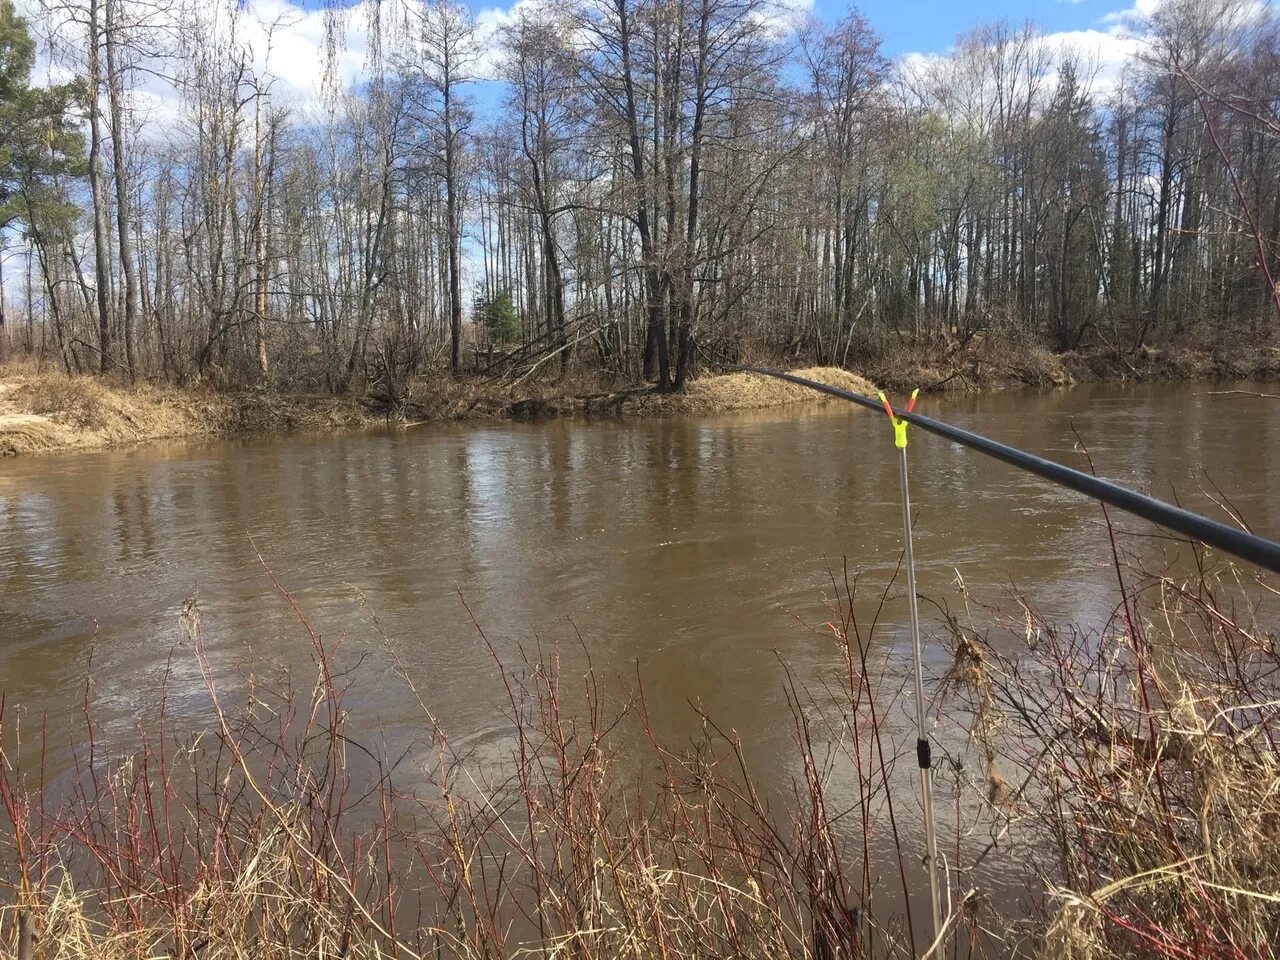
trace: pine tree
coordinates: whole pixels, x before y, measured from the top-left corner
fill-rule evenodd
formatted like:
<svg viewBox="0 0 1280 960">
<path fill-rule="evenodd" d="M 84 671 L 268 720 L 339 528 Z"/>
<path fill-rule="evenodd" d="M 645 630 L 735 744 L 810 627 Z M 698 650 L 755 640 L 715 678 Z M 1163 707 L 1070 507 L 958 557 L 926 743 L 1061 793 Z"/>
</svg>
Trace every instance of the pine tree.
<svg viewBox="0 0 1280 960">
<path fill-rule="evenodd" d="M 83 140 L 74 114 L 82 92 L 76 83 L 32 89 L 30 82 L 36 47 L 24 20 L 15 14 L 12 0 L 0 0 L 0 230 L 19 222 L 31 225 L 32 218 L 43 212 L 61 216 L 67 212 L 55 180 L 59 175 L 79 175 L 82 162 Z"/>
<path fill-rule="evenodd" d="M 83 152 L 81 135 L 74 119 L 74 107 L 80 92 L 74 84 L 32 89 L 29 82 L 36 48 L 24 20 L 15 15 L 12 0 L 0 0 L 0 235 L 20 224 L 24 226 L 29 252 L 43 254 L 42 226 L 65 235 L 75 217 L 75 208 L 67 202 L 57 179 L 61 174 L 78 173 Z M 59 347 L 63 347 L 62 326 L 57 324 Z M 4 305 L 0 303 L 0 328 L 4 322 Z M 47 262 L 40 261 L 48 283 Z"/>
</svg>

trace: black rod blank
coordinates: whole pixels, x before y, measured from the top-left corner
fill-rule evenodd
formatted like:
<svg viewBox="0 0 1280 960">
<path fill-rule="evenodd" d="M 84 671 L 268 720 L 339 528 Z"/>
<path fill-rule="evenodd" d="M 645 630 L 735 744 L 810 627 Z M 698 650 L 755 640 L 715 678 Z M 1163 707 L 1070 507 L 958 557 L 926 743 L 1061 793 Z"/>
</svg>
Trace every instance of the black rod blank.
<svg viewBox="0 0 1280 960">
<path fill-rule="evenodd" d="M 1247 561 L 1274 573 L 1280 573 L 1280 543 L 1260 537 L 1111 482 L 920 414 L 909 413 L 894 407 L 895 416 L 937 435 L 1166 528 Z M 876 399 L 773 369 L 753 366 L 737 366 L 732 369 L 765 375 L 789 382 L 875 410 L 883 411 L 883 405 Z"/>
</svg>

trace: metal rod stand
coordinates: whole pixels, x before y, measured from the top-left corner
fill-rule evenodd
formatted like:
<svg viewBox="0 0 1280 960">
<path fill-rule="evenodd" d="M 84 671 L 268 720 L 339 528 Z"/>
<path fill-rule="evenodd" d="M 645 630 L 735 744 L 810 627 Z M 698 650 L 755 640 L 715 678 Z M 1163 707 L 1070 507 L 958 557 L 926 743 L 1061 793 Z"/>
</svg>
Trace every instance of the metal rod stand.
<svg viewBox="0 0 1280 960">
<path fill-rule="evenodd" d="M 900 471 L 907 584 L 909 603 L 917 731 L 917 752 L 927 848 L 927 863 L 929 876 L 933 939 L 937 941 L 942 929 L 941 903 L 939 894 L 936 833 L 934 820 L 931 766 L 931 751 L 925 724 L 926 707 L 924 694 L 921 643 L 918 613 L 906 445 L 899 447 Z"/>
</svg>

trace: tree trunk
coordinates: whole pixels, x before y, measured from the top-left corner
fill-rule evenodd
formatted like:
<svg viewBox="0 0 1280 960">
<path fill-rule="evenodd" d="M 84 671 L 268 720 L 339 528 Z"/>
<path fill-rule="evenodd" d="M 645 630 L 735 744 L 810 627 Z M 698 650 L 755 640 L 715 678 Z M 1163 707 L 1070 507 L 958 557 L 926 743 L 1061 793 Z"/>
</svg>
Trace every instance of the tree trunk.
<svg viewBox="0 0 1280 960">
<path fill-rule="evenodd" d="M 99 339 L 98 347 L 100 372 L 107 373 L 113 365 L 111 319 L 111 272 L 105 190 L 103 183 L 101 113 L 99 90 L 101 75 L 99 52 L 100 43 L 99 0 L 89 0 L 89 70 L 90 76 L 89 105 L 90 149 L 88 159 L 88 169 L 94 217 L 93 226 L 95 257 L 95 277 Z"/>
<path fill-rule="evenodd" d="M 269 216 L 269 177 L 264 160 L 264 139 L 262 127 L 262 85 L 259 77 L 255 84 L 255 152 L 254 156 L 256 221 L 255 236 L 255 325 L 256 354 L 259 374 L 263 382 L 269 378 L 269 361 L 265 330 L 268 302 L 267 228 Z"/>
<path fill-rule="evenodd" d="M 127 369 L 131 382 L 136 379 L 134 340 L 137 307 L 134 259 L 130 229 L 129 182 L 124 150 L 123 107 L 123 80 L 118 58 L 116 6 L 121 0 L 106 0 L 106 18 L 105 41 L 108 97 L 112 146 L 112 158 L 116 199 L 116 211 L 119 252 L 124 288 L 124 307 L 122 331 Z"/>
<path fill-rule="evenodd" d="M 640 236 L 645 282 L 647 317 L 645 347 L 643 361 L 643 377 L 653 379 L 655 362 L 657 366 L 657 382 L 660 389 L 665 389 L 670 382 L 669 353 L 664 306 L 666 290 L 656 259 L 649 215 L 643 149 L 640 140 L 638 113 L 632 68 L 630 24 L 626 0 L 615 0 L 619 21 L 619 45 L 621 54 L 624 91 L 624 108 L 632 174 L 636 188 L 636 226 Z"/>
</svg>

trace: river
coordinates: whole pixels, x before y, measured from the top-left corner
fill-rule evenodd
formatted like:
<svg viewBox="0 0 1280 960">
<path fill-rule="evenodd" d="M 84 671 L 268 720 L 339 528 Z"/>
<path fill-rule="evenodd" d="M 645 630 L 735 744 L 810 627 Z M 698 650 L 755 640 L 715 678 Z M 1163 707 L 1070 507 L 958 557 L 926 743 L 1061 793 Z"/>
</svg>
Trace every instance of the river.
<svg viewBox="0 0 1280 960">
<path fill-rule="evenodd" d="M 170 714 L 198 725 L 205 706 L 203 683 L 177 623 L 187 601 L 198 597 L 204 641 L 215 666 L 267 672 L 307 662 L 307 640 L 263 568 L 269 566 L 323 636 L 368 657 L 351 702 L 355 723 L 392 740 L 423 730 L 421 710 L 389 665 L 401 661 L 428 705 L 458 744 L 501 752 L 506 735 L 500 682 L 471 614 L 507 659 L 534 642 L 558 651 L 571 673 L 589 658 L 603 676 L 644 677 L 650 709 L 663 734 L 680 736 L 697 728 L 693 702 L 739 734 L 758 777 L 783 781 L 795 771 L 780 658 L 808 677 L 836 667 L 838 654 L 822 630 L 834 571 L 846 561 L 862 575 L 867 604 L 893 573 L 901 547 L 897 460 L 884 417 L 840 404 L 698 419 L 418 428 L 400 432 L 156 446 L 0 461 L 0 690 L 59 745 L 73 738 L 91 660 L 95 711 L 104 742 L 126 750 L 140 717 L 154 711 L 169 668 Z M 1140 385 L 924 399 L 922 411 L 1065 463 L 1083 466 L 1072 425 L 1086 441 L 1101 474 L 1222 517 L 1204 490 L 1217 486 L 1260 534 L 1280 537 L 1280 407 L 1274 399 L 1207 396 L 1208 386 Z M 954 603 L 957 573 L 975 594 L 997 600 L 1016 586 L 1053 617 L 1096 624 L 1111 612 L 1116 591 L 1100 509 L 1078 496 L 916 430 L 910 448 L 921 594 Z M 900 584 L 890 597 L 880 643 L 901 643 L 906 610 Z M 1185 549 L 1162 539 L 1135 536 L 1124 543 L 1140 553 Z M 944 655 L 936 639 L 927 644 L 935 669 Z M 922 608 L 932 638 L 938 630 L 927 602 Z"/>
</svg>

